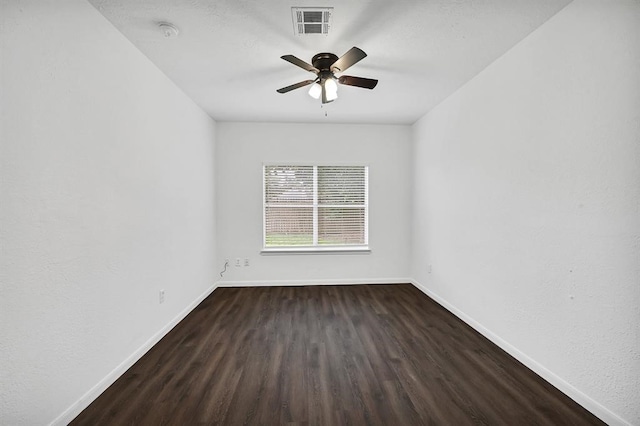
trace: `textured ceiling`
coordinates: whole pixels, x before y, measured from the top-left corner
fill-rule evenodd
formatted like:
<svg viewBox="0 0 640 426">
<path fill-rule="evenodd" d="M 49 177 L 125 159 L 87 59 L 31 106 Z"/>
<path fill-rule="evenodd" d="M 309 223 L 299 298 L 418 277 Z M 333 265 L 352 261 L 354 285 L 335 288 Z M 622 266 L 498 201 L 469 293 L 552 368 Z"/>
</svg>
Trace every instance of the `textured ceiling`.
<svg viewBox="0 0 640 426">
<path fill-rule="evenodd" d="M 386 123 L 411 124 L 529 34 L 565 6 L 571 0 L 343 0 L 331 2 L 324 0 L 140 0 L 88 0 L 122 33 L 213 118 L 220 121 Z M 344 86 L 339 87 L 339 99 L 325 106 L 307 95 L 307 89 L 303 88 L 284 94 L 275 93 L 277 89 L 315 76 L 279 58 L 289 53 L 309 62 L 315 53 L 330 52 L 340 56 L 353 46 L 361 48 L 369 55 L 345 74 L 378 79 L 379 85 L 373 90 Z M 334 8 L 330 35 L 294 35 L 290 9 L 294 7 L 329 6 Z M 161 21 L 172 22 L 180 31 L 177 38 L 165 38 L 156 24 Z"/>
</svg>

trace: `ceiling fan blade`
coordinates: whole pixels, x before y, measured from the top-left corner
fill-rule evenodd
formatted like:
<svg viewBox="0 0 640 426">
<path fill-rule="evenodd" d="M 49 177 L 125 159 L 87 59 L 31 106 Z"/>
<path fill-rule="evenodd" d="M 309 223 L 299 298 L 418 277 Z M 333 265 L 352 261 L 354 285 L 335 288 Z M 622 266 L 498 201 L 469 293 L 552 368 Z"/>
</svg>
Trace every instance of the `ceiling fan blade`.
<svg viewBox="0 0 640 426">
<path fill-rule="evenodd" d="M 291 63 L 308 71 L 315 73 L 319 73 L 319 70 L 308 63 L 292 55 L 283 55 L 285 56 L 281 56 L 281 58 Z"/>
<path fill-rule="evenodd" d="M 282 94 L 302 87 L 306 86 L 315 82 L 315 80 L 307 80 L 288 86 L 287 86 L 277 90 L 277 92 Z"/>
<path fill-rule="evenodd" d="M 340 76 L 338 80 L 340 84 L 359 87 L 363 88 L 372 89 L 376 87 L 378 80 L 374 79 L 364 78 L 360 77 L 348 76 L 342 75 L 344 76 Z"/>
<path fill-rule="evenodd" d="M 360 49 L 356 47 L 353 47 L 335 62 L 331 66 L 331 72 L 342 72 L 367 56 L 365 52 Z"/>
</svg>

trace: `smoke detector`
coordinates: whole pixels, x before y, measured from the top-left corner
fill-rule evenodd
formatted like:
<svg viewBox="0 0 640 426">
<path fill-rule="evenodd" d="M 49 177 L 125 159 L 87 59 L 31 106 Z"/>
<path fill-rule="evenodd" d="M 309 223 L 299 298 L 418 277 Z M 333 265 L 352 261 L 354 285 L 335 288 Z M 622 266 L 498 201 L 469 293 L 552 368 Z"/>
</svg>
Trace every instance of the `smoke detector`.
<svg viewBox="0 0 640 426">
<path fill-rule="evenodd" d="M 160 22 L 157 24 L 164 36 L 164 37 L 169 38 L 174 38 L 178 36 L 179 30 L 173 24 L 166 22 Z"/>
<path fill-rule="evenodd" d="M 315 34 L 319 34 L 328 35 L 331 25 L 331 19 L 333 11 L 333 7 L 325 7 L 321 8 L 317 7 L 292 7 L 292 17 L 294 30 L 294 34 L 298 35 Z"/>
</svg>

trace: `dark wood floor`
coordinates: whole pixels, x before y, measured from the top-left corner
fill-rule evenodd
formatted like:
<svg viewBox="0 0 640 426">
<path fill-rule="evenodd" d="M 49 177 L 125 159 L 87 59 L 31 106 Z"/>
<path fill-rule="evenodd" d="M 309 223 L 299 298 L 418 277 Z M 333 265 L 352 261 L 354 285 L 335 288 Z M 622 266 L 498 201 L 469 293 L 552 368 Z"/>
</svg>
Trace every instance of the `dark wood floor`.
<svg viewBox="0 0 640 426">
<path fill-rule="evenodd" d="M 256 288 L 219 288 L 75 419 L 72 425 L 215 425 L 347 425 L 603 425 L 599 420 L 437 304 L 411 285 L 363 285 L 357 286 L 272 287 Z"/>
</svg>

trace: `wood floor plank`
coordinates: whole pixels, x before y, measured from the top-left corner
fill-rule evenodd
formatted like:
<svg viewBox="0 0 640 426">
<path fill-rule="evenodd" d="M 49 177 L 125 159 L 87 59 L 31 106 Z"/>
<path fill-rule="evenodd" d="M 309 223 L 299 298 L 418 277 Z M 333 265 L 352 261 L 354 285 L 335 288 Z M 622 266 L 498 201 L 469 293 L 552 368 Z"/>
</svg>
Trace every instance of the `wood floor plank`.
<svg viewBox="0 0 640 426">
<path fill-rule="evenodd" d="M 447 425 L 604 425 L 602 422 L 414 287 L 408 284 L 398 285 L 227 288 L 217 289 L 73 421 L 72 425 Z"/>
</svg>

